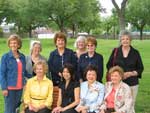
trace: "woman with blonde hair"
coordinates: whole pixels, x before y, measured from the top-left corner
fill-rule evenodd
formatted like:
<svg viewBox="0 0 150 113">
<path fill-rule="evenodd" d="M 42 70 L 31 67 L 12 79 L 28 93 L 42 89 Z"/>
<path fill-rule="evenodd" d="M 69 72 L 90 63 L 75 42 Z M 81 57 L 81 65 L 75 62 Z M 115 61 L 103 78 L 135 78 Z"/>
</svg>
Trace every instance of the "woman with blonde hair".
<svg viewBox="0 0 150 113">
<path fill-rule="evenodd" d="M 37 75 L 33 77 L 28 80 L 26 86 L 23 98 L 25 106 L 25 113 L 50 113 L 51 109 L 50 111 L 51 107 L 53 98 L 52 99 L 53 91 L 53 86 L 52 81 L 47 78 L 46 75 L 46 74 L 48 70 L 48 66 L 45 61 L 40 60 L 38 61 L 34 64 L 33 70 L 34 70 L 36 74 Z"/>
<path fill-rule="evenodd" d="M 100 108 L 100 113 L 133 113 L 131 108 L 132 108 L 133 105 L 132 100 L 131 90 L 129 86 L 126 83 L 122 82 L 122 81 L 124 74 L 123 69 L 118 66 L 116 66 L 112 67 L 109 71 L 110 76 L 111 80 L 111 81 L 106 83 L 105 88 L 105 95 L 103 103 Z"/>
<path fill-rule="evenodd" d="M 1 85 L 2 93 L 4 97 L 5 106 L 5 110 L 4 113 L 15 113 L 17 109 L 20 105 L 20 103 L 22 95 L 23 88 L 25 84 L 25 75 L 26 77 L 30 77 L 30 76 L 27 72 L 25 68 L 26 66 L 25 58 L 24 54 L 22 54 L 19 50 L 22 46 L 22 42 L 20 37 L 18 35 L 14 34 L 12 35 L 10 35 L 7 41 L 8 46 L 10 49 L 10 51 L 6 53 L 2 56 L 1 62 L 0 75 L 1 81 Z"/>
</svg>

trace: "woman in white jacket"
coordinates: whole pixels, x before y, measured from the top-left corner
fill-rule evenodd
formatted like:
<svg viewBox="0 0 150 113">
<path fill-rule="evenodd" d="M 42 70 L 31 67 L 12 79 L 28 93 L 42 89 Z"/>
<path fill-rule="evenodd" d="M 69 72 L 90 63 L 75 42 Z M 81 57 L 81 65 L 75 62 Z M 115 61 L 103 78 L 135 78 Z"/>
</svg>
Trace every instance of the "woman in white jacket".
<svg viewBox="0 0 150 113">
<path fill-rule="evenodd" d="M 100 108 L 100 113 L 132 113 L 131 108 L 133 106 L 132 99 L 131 90 L 130 88 L 126 83 L 122 82 L 122 80 L 124 73 L 122 69 L 118 66 L 116 66 L 112 67 L 109 71 L 109 73 L 111 77 L 111 82 L 107 82 L 105 86 L 105 94 L 104 101 Z"/>
</svg>

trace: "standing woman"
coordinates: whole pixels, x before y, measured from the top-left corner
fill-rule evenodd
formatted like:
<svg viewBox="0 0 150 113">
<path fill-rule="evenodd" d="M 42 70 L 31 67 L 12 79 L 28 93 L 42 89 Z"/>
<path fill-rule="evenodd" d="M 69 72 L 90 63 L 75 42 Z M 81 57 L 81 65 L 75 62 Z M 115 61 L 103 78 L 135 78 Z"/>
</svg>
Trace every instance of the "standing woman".
<svg viewBox="0 0 150 113">
<path fill-rule="evenodd" d="M 42 46 L 40 41 L 33 40 L 35 41 L 31 41 L 30 48 L 30 55 L 26 56 L 26 69 L 30 75 L 31 74 L 33 76 L 35 76 L 36 75 L 33 70 L 33 66 L 36 62 L 40 60 L 45 60 L 43 61 L 47 62 L 46 58 L 43 57 L 40 53 L 42 50 Z"/>
<path fill-rule="evenodd" d="M 2 56 L 1 63 L 1 81 L 2 93 L 4 97 L 5 107 L 5 113 L 14 113 L 16 112 L 16 108 L 19 107 L 21 99 L 23 88 L 23 87 L 25 83 L 25 74 L 26 76 L 28 75 L 25 69 L 26 69 L 26 67 L 25 56 L 21 53 L 19 51 L 20 47 L 21 49 L 22 43 L 21 39 L 18 35 L 14 34 L 15 35 L 10 35 L 10 37 L 8 39 L 8 46 L 10 49 L 10 51 Z"/>
<path fill-rule="evenodd" d="M 93 65 L 97 67 L 98 68 L 97 81 L 102 82 L 103 74 L 103 56 L 100 54 L 96 52 L 97 42 L 96 38 L 94 37 L 88 37 L 87 40 L 87 45 L 86 43 L 87 48 L 87 52 L 86 53 L 81 55 L 78 63 L 78 74 L 80 82 L 85 81 L 86 79 L 86 77 L 84 75 L 84 71 L 88 65 Z"/>
<path fill-rule="evenodd" d="M 49 70 L 51 74 L 52 78 L 52 79 L 54 86 L 58 86 L 61 81 L 62 77 L 62 69 L 65 63 L 69 63 L 73 65 L 73 66 L 76 71 L 77 64 L 77 60 L 75 56 L 73 51 L 70 49 L 66 48 L 67 40 L 66 35 L 64 33 L 60 32 L 59 32 L 55 34 L 54 40 L 55 46 L 56 44 L 56 49 L 50 53 L 49 60 L 48 59 Z"/>
<path fill-rule="evenodd" d="M 86 53 L 86 37 L 84 36 L 78 36 L 76 40 L 74 45 L 76 49 L 75 54 L 75 55 L 77 58 L 78 60 L 82 54 Z"/>
<path fill-rule="evenodd" d="M 116 57 L 114 63 L 114 65 L 117 65 L 121 67 L 122 69 L 123 67 L 124 72 L 125 72 L 123 77 L 123 81 L 128 84 L 131 88 L 133 99 L 133 112 L 135 112 L 134 107 L 137 94 L 138 90 L 139 79 L 142 77 L 142 73 L 144 69 L 144 68 L 141 57 L 139 51 L 132 47 L 131 44 L 131 34 L 127 31 L 123 31 L 121 34 L 120 41 L 121 39 L 121 46 L 118 48 Z M 115 50 L 115 48 L 112 52 L 112 53 L 109 59 L 107 65 L 107 69 L 109 70 L 112 66 L 113 68 L 113 63 L 112 63 Z"/>
<path fill-rule="evenodd" d="M 80 84 L 78 82 L 74 81 L 74 69 L 72 65 L 70 64 L 65 64 L 63 68 L 63 72 L 62 73 L 63 77 L 63 81 L 60 83 L 59 88 L 59 94 L 57 103 L 57 107 L 53 109 L 52 113 L 77 113 L 75 109 L 74 109 L 79 103 L 80 88 L 79 87 Z"/>
</svg>

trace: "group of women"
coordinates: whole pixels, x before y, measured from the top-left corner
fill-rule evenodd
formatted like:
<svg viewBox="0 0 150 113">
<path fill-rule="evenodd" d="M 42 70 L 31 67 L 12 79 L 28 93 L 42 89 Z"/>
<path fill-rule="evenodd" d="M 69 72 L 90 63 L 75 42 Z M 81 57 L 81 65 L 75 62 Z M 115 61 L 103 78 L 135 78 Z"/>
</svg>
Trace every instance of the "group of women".
<svg viewBox="0 0 150 113">
<path fill-rule="evenodd" d="M 8 46 L 11 50 L 9 52 L 4 54 L 1 59 L 1 66 L 0 70 L 2 93 L 4 97 L 5 107 L 5 113 L 16 113 L 19 106 L 22 95 L 24 89 L 23 97 L 23 101 L 25 109 L 25 113 L 90 113 L 135 113 L 134 106 L 138 90 L 139 78 L 142 78 L 142 73 L 144 69 L 141 57 L 138 51 L 131 46 L 131 34 L 127 31 L 123 31 L 120 36 L 120 41 L 121 45 L 113 50 L 108 61 L 107 66 L 111 81 L 107 82 L 105 86 L 102 84 L 103 72 L 103 56 L 96 52 L 97 42 L 95 38 L 91 36 L 89 37 L 79 36 L 75 43 L 76 51 L 74 52 L 70 49 L 66 47 L 67 41 L 65 34 L 60 32 L 55 34 L 54 41 L 56 48 L 55 50 L 51 52 L 48 61 L 40 54 L 42 47 L 40 41 L 31 41 L 31 52 L 29 56 L 25 56 L 21 53 L 19 51 L 22 45 L 21 38 L 17 35 L 11 35 L 8 39 Z M 53 98 L 53 86 L 59 86 L 59 92 L 57 104 L 57 108 L 51 109 Z M 51 80 L 46 77 L 50 76 Z"/>
</svg>

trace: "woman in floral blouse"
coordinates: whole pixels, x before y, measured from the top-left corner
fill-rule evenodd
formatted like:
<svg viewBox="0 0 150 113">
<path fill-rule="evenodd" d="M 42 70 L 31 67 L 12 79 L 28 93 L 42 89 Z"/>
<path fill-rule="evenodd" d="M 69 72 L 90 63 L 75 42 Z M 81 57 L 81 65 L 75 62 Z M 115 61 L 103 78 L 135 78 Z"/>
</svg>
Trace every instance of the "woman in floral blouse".
<svg viewBox="0 0 150 113">
<path fill-rule="evenodd" d="M 80 113 L 97 113 L 98 111 L 98 109 L 101 104 L 103 100 L 104 94 L 104 85 L 97 81 L 96 82 L 97 74 L 97 68 L 95 66 L 91 65 L 90 65 L 86 68 L 85 73 L 87 81 L 81 83 L 80 89 L 81 87 L 80 94 L 80 104 L 76 107 L 76 111 Z"/>
<path fill-rule="evenodd" d="M 133 103 L 132 102 L 131 90 L 129 86 L 126 83 L 122 82 L 122 80 L 124 73 L 122 69 L 118 66 L 115 66 L 109 70 L 109 73 L 111 77 L 111 82 L 107 82 L 105 88 L 105 93 L 104 102 L 100 108 L 100 113 L 132 113 L 131 108 Z"/>
</svg>

